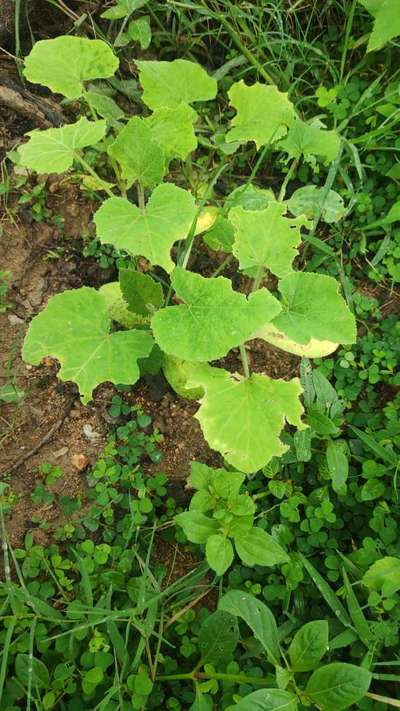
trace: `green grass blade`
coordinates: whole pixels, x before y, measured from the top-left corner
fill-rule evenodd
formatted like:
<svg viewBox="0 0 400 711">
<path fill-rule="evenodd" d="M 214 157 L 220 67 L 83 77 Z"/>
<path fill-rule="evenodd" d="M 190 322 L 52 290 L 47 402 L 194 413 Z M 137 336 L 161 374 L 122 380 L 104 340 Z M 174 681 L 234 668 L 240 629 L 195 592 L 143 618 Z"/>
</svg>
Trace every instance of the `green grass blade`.
<svg viewBox="0 0 400 711">
<path fill-rule="evenodd" d="M 303 564 L 308 573 L 324 599 L 327 604 L 341 623 L 346 627 L 352 628 L 351 620 L 345 608 L 332 589 L 312 564 L 307 560 L 303 554 L 299 554 Z"/>
<path fill-rule="evenodd" d="M 360 639 L 368 649 L 371 639 L 371 632 L 367 621 L 360 606 L 346 572 L 344 568 L 342 568 L 347 604 L 351 619 Z"/>
<path fill-rule="evenodd" d="M 375 438 L 356 427 L 350 424 L 349 427 L 366 446 L 368 448 L 374 452 L 378 457 L 388 463 L 392 466 L 396 466 L 397 462 L 397 458 L 394 452 L 392 452 L 381 445 Z"/>
</svg>

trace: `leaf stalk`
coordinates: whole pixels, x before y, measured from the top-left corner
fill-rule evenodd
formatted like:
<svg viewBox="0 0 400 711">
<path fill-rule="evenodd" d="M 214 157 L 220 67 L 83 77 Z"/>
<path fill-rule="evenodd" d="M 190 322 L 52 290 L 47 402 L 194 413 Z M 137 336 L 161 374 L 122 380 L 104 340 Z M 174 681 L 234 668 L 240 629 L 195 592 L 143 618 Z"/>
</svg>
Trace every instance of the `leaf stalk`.
<svg viewBox="0 0 400 711">
<path fill-rule="evenodd" d="M 109 197 L 114 197 L 114 195 L 110 188 L 106 185 L 104 180 L 102 180 L 95 170 L 88 163 L 79 153 L 75 153 L 75 157 L 81 165 L 85 170 L 87 172 L 100 183 L 104 183 L 104 190 Z"/>
</svg>

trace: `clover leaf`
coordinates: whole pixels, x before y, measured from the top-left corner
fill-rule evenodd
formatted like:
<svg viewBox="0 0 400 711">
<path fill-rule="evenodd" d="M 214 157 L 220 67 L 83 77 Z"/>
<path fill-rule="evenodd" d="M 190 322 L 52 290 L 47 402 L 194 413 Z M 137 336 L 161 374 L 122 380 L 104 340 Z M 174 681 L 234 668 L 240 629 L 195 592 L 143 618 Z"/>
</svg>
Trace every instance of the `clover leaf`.
<svg viewBox="0 0 400 711">
<path fill-rule="evenodd" d="M 25 361 L 37 366 L 45 356 L 51 356 L 57 359 L 61 365 L 58 376 L 62 381 L 71 380 L 77 383 L 84 403 L 89 401 L 96 386 L 105 381 L 124 384 L 134 384 L 140 376 L 137 359 L 148 357 L 153 346 L 153 339 L 148 332 L 135 330 L 114 332 L 110 333 L 111 322 L 104 297 L 93 288 L 83 287 L 75 290 L 66 291 L 51 298 L 43 311 L 32 320 L 24 342 L 22 355 Z"/>
<path fill-rule="evenodd" d="M 152 327 L 155 338 L 160 347 L 168 354 L 184 360 L 199 362 L 217 359 L 224 356 L 232 348 L 241 344 L 250 337 L 257 328 L 274 317 L 281 310 L 277 301 L 266 289 L 261 289 L 249 296 L 233 291 L 230 280 L 223 277 L 208 278 L 187 271 L 177 266 L 172 275 L 172 285 L 178 298 L 186 303 L 175 306 L 170 306 L 157 312 L 152 318 Z"/>
<path fill-rule="evenodd" d="M 28 142 L 19 147 L 20 164 L 39 173 L 62 173 L 70 168 L 80 149 L 97 143 L 104 137 L 106 130 L 106 124 L 105 120 L 89 121 L 83 117 L 78 122 L 58 128 L 52 128 L 44 130 L 34 130 L 25 134 L 29 136 Z"/>
<path fill-rule="evenodd" d="M 182 59 L 176 59 L 170 62 L 164 61 L 136 61 L 139 71 L 139 79 L 143 89 L 142 101 L 150 108 L 155 109 L 166 107 L 173 107 L 183 103 L 189 104 L 193 102 L 210 100 L 215 98 L 217 91 L 217 82 L 198 64 Z"/>
<path fill-rule="evenodd" d="M 54 39 L 46 40 L 41 40 L 35 43 L 30 53 L 25 59 L 24 75 L 28 81 L 46 86 L 55 92 L 60 93 L 72 100 L 81 97 L 84 91 L 84 81 L 100 78 L 112 77 L 119 66 L 119 61 L 107 44 L 100 40 L 69 36 L 61 36 Z"/>
<path fill-rule="evenodd" d="M 94 219 L 96 225 L 98 239 L 103 243 L 109 243 L 134 255 L 141 255 L 148 259 L 152 265 L 158 265 L 164 268 L 167 272 L 171 272 L 174 267 L 170 254 L 173 244 L 177 241 L 186 237 L 196 213 L 194 198 L 190 193 L 170 183 L 166 183 L 158 186 L 153 192 L 144 211 L 123 198 L 118 197 L 107 199 L 96 213 Z"/>
</svg>

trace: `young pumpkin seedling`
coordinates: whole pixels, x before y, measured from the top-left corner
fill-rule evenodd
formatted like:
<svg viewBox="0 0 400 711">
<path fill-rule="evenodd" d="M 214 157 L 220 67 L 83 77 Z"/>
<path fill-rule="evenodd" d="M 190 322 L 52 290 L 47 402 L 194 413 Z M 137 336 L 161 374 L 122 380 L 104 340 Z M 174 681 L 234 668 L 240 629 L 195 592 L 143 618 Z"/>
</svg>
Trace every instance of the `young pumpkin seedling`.
<svg viewBox="0 0 400 711">
<path fill-rule="evenodd" d="M 198 418 L 207 442 L 235 468 L 248 474 L 256 471 L 287 449 L 279 437 L 286 422 L 302 430 L 301 382 L 296 378 L 286 382 L 250 372 L 245 345 L 254 338 L 261 338 L 289 352 L 310 357 L 328 355 L 340 344 L 352 344 L 356 336 L 355 320 L 339 292 L 337 281 L 327 275 L 294 271 L 293 262 L 302 239 L 301 228 L 311 226 L 308 217 L 319 218 L 327 196 L 309 201 L 307 217 L 298 210 L 289 218 L 284 183 L 278 201 L 272 193 L 247 184 L 236 188 L 221 209 L 213 207 L 206 216 L 190 191 L 163 180 L 168 175 L 170 160 L 185 160 L 197 146 L 195 127 L 197 113 L 190 104 L 212 100 L 217 95 L 217 83 L 200 65 L 180 59 L 169 62 L 137 61 L 146 117 L 124 117 L 112 110 L 96 109 L 91 84 L 88 91 L 85 82 L 113 76 L 119 63 L 106 42 L 70 37 L 39 41 L 25 61 L 25 75 L 30 81 L 42 84 L 70 99 L 80 99 L 98 119 L 80 118 L 75 124 L 29 133 L 29 141 L 19 149 L 21 165 L 39 172 L 62 172 L 79 165 L 107 196 L 94 217 L 98 241 L 149 260 L 148 274 L 122 270 L 119 282 L 99 290 L 84 287 L 55 295 L 31 324 L 23 346 L 23 359 L 36 366 L 48 354 L 60 361 L 59 378 L 77 382 L 83 402 L 88 403 L 96 386 L 105 381 L 132 386 L 139 378 L 144 359 L 159 359 L 170 383 L 179 393 L 200 400 Z M 292 174 L 301 157 L 315 165 L 317 158 L 329 164 L 339 152 L 341 139 L 316 121 L 302 122 L 289 98 L 275 87 L 258 83 L 248 87 L 242 80 L 231 87 L 228 96 L 236 112 L 223 144 L 235 150 L 247 142 L 289 154 Z M 249 296 L 233 290 L 231 280 L 221 276 L 205 277 L 187 268 L 196 236 L 212 214 L 204 239 L 237 258 L 240 270 L 253 280 Z M 89 146 L 108 155 L 110 168 L 115 174 L 114 182 L 104 182 L 85 158 L 84 149 Z M 243 364 L 244 376 L 208 364 L 238 346 Z M 267 269 L 278 278 L 279 299 L 262 285 Z M 126 330 L 114 330 L 113 321 L 119 322 Z M 131 187 L 137 190 L 137 205 L 133 201 Z M 164 293 L 159 283 L 170 284 Z"/>
</svg>

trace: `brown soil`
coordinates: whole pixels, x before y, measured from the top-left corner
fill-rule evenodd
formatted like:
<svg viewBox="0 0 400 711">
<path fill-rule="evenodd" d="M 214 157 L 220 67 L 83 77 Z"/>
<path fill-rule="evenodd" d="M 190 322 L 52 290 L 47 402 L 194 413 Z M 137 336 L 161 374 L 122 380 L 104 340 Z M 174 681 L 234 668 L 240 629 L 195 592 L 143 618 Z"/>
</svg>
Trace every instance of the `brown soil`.
<svg viewBox="0 0 400 711">
<path fill-rule="evenodd" d="M 0 269 L 11 273 L 7 302 L 9 307 L 0 317 L 0 386 L 11 382 L 26 393 L 19 403 L 0 403 L 0 480 L 9 483 L 11 492 L 18 496 L 8 527 L 11 543 L 20 545 L 25 531 L 32 528 L 32 516 L 54 525 L 59 514 L 57 505 L 35 506 L 31 498 L 32 491 L 41 480 L 37 467 L 48 462 L 61 467 L 63 474 L 52 489 L 58 495 L 75 496 L 85 494 L 85 469 L 97 459 L 104 445 L 111 420 L 107 412 L 115 391 L 114 387 L 106 384 L 97 388 L 93 402 L 87 407 L 81 405 L 76 387 L 70 383 L 61 383 L 57 378 L 58 364 L 47 357 L 38 368 L 25 364 L 20 355 L 24 336 L 31 318 L 44 308 L 49 297 L 66 289 L 77 288 L 84 284 L 97 287 L 117 276 L 112 270 L 101 270 L 95 260 L 82 258 L 82 234 L 90 234 L 92 230 L 91 217 L 93 208 L 74 185 L 65 179 L 49 179 L 46 184 L 47 204 L 53 214 L 62 215 L 64 223 L 62 229 L 49 219 L 38 223 L 34 222 L 29 208 L 4 208 L 1 216 Z M 213 463 L 221 460 L 210 450 L 193 415 L 198 404 L 177 399 L 160 377 L 143 383 L 131 393 L 131 401 L 153 416 L 155 425 L 163 435 L 161 447 L 163 455 L 162 468 L 168 475 L 175 495 L 183 492 L 192 459 Z M 87 465 L 82 471 L 76 465 L 76 455 L 81 455 Z M 36 540 L 43 540 L 44 532 L 34 528 Z"/>
<path fill-rule="evenodd" d="M 89 463 L 95 461 L 103 445 L 107 428 L 102 415 L 107 397 L 101 398 L 96 407 L 84 408 L 80 403 L 74 386 L 60 383 L 56 377 L 57 365 L 49 359 L 41 366 L 34 368 L 22 362 L 20 352 L 23 339 L 29 320 L 41 309 L 52 294 L 81 285 L 83 276 L 74 242 L 67 241 L 76 238 L 78 226 L 73 224 L 73 216 L 67 214 L 68 201 L 64 200 L 59 206 L 59 212 L 65 213 L 66 235 L 56 226 L 48 222 L 29 224 L 18 219 L 13 222 L 7 214 L 3 215 L 0 245 L 0 268 L 11 272 L 11 287 L 7 295 L 7 302 L 11 305 L 0 317 L 0 385 L 12 382 L 24 391 L 25 397 L 18 404 L 0 403 L 0 476 L 10 484 L 11 490 L 20 497 L 14 509 L 10 530 L 11 541 L 17 540 L 28 526 L 33 515 L 52 521 L 56 509 L 40 510 L 31 503 L 30 494 L 38 481 L 37 468 L 41 463 L 50 462 L 62 467 L 63 475 L 55 487 L 57 495 L 75 495 L 84 491 L 84 478 L 73 462 L 74 455 L 83 454 Z M 48 254 L 56 254 L 62 247 L 62 259 L 50 260 Z M 80 210 L 80 220 L 87 220 L 87 212 Z M 25 456 L 33 450 L 37 450 L 30 456 Z"/>
</svg>

